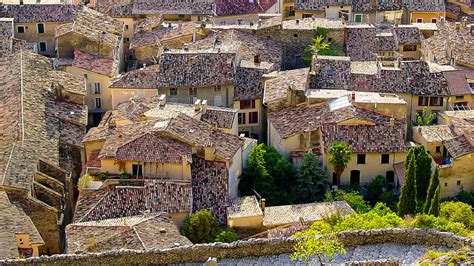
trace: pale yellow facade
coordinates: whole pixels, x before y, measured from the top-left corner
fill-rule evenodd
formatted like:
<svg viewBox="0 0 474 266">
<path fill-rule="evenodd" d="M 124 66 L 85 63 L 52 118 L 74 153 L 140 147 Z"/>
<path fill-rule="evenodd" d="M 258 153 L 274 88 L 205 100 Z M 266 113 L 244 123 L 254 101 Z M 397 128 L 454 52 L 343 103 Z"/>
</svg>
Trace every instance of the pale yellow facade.
<svg viewBox="0 0 474 266">
<path fill-rule="evenodd" d="M 264 117 L 263 116 L 262 99 L 251 100 L 255 104 L 250 104 L 250 108 L 241 109 L 241 101 L 234 101 L 233 108 L 238 110 L 238 132 L 244 134 L 249 137 L 256 139 L 261 140 L 263 136 L 263 131 L 262 124 L 266 121 L 263 121 Z M 254 120 L 256 115 L 257 121 Z"/>
<path fill-rule="evenodd" d="M 34 43 L 37 47 L 38 53 L 43 55 L 53 57 L 55 54 L 55 28 L 64 23 L 48 22 L 39 22 L 37 23 L 15 23 L 15 38 L 19 39 L 24 40 L 28 43 Z M 44 25 L 44 33 L 39 33 L 38 24 Z M 24 29 L 22 34 L 21 29 Z M 47 49 L 41 49 L 45 47 Z"/>
<path fill-rule="evenodd" d="M 158 95 L 158 90 L 154 89 L 119 89 L 113 88 L 110 90 L 111 94 L 111 100 L 112 108 L 116 108 L 118 104 L 126 102 L 130 99 L 134 97 L 141 98 L 146 98 L 156 96 Z"/>
<path fill-rule="evenodd" d="M 442 17 L 446 19 L 446 12 L 411 12 L 410 15 L 410 23 L 436 23 L 440 21 Z"/>
<path fill-rule="evenodd" d="M 143 176 L 145 177 L 161 178 L 169 180 L 184 180 L 188 181 L 191 180 L 191 165 L 186 161 L 188 160 L 183 160 L 183 164 L 161 163 L 142 162 L 130 161 L 123 161 L 107 160 L 103 159 L 105 160 L 101 160 L 101 172 L 107 172 L 118 175 L 122 173 L 133 173 L 132 169 L 133 165 L 141 165 L 143 170 Z M 135 178 L 141 178 L 142 176 L 132 177 Z"/>
<path fill-rule="evenodd" d="M 473 163 L 474 159 L 474 154 L 470 153 L 460 157 L 452 159 L 452 163 L 448 165 L 444 165 L 440 166 L 440 175 L 441 195 L 443 198 L 456 196 L 460 192 L 461 188 L 465 191 L 472 192 L 474 191 L 474 167 Z"/>
<path fill-rule="evenodd" d="M 43 246 L 43 244 L 34 243 L 30 243 L 30 236 L 29 234 L 25 234 L 17 233 L 16 235 L 15 233 L 16 242 L 18 249 L 31 249 L 32 251 L 32 255 L 33 257 L 37 257 L 40 255 L 39 252 L 39 247 Z"/>
<path fill-rule="evenodd" d="M 113 18 L 116 20 L 120 21 L 124 23 L 124 27 L 123 36 L 124 40 L 123 51 L 125 55 L 129 50 L 130 40 L 133 38 L 134 34 L 134 30 L 136 21 L 132 18 Z"/>
<path fill-rule="evenodd" d="M 227 224 L 230 228 L 241 229 L 254 229 L 263 228 L 263 215 L 259 215 L 257 216 L 240 217 L 232 218 L 228 218 L 227 220 Z"/>
<path fill-rule="evenodd" d="M 316 11 L 302 10 L 299 10 L 295 11 L 295 18 L 297 19 L 301 19 L 307 17 L 324 18 L 325 18 L 325 12 L 323 11 Z"/>
<path fill-rule="evenodd" d="M 419 97 L 424 97 L 422 96 L 418 96 L 410 94 L 402 93 L 397 93 L 397 95 L 407 102 L 407 115 L 408 121 L 416 120 L 415 119 L 417 114 L 423 111 L 424 107 L 428 107 L 428 113 L 430 114 L 434 112 L 435 113 L 439 113 L 439 112 L 447 110 L 447 101 L 448 97 L 443 97 L 439 96 L 442 98 L 442 104 L 438 105 L 434 105 L 430 104 L 431 99 L 429 97 L 426 101 L 427 101 L 427 105 L 419 105 Z M 439 97 L 437 96 L 429 96 L 432 97 Z"/>
</svg>

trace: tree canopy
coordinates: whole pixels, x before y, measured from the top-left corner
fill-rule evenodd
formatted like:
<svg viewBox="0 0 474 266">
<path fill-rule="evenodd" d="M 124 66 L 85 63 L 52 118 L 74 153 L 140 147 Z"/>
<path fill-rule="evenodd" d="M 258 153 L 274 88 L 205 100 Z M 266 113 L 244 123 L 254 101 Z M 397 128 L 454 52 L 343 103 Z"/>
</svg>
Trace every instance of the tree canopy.
<svg viewBox="0 0 474 266">
<path fill-rule="evenodd" d="M 416 212 L 416 163 L 413 150 L 410 150 L 407 158 L 408 162 L 404 177 L 405 181 L 404 185 L 403 185 L 398 205 L 398 214 L 402 217 L 410 214 L 414 215 Z"/>
<path fill-rule="evenodd" d="M 327 176 L 325 171 L 321 162 L 313 153 L 309 152 L 305 153 L 300 167 L 298 172 L 295 186 L 294 197 L 297 203 L 307 203 L 322 200 L 326 191 L 327 185 Z"/>
<path fill-rule="evenodd" d="M 352 151 L 349 145 L 342 141 L 338 141 L 340 142 L 335 142 L 331 144 L 328 150 L 329 156 L 330 154 L 329 163 L 333 165 L 333 167 L 338 179 L 338 183 L 340 183 L 340 178 L 341 176 L 348 164 L 351 159 L 351 155 Z"/>
</svg>

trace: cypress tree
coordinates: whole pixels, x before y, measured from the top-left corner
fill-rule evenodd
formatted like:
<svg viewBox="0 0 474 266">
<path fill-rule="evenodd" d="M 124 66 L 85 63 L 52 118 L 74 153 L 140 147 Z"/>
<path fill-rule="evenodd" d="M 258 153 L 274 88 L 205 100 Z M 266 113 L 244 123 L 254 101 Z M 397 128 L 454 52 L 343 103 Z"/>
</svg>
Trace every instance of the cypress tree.
<svg viewBox="0 0 474 266">
<path fill-rule="evenodd" d="M 427 214 L 428 214 L 429 210 L 431 206 L 431 203 L 435 195 L 435 193 L 438 188 L 440 183 L 439 180 L 439 168 L 440 167 L 436 166 L 435 170 L 430 180 L 430 184 L 427 193 L 427 195 L 423 212 Z"/>
<path fill-rule="evenodd" d="M 424 147 L 423 146 L 419 146 L 415 148 L 414 152 L 416 160 L 416 187 L 417 191 L 416 196 L 417 201 L 421 204 L 425 202 L 430 181 L 431 175 L 431 160 Z"/>
<path fill-rule="evenodd" d="M 402 217 L 409 214 L 416 214 L 416 164 L 414 156 L 413 151 L 409 152 L 409 157 L 406 157 L 409 161 L 405 170 L 405 183 L 402 189 L 398 205 L 398 214 Z"/>
<path fill-rule="evenodd" d="M 440 187 L 439 185 L 436 189 L 434 196 L 431 202 L 431 205 L 428 212 L 429 215 L 439 216 L 440 208 Z"/>
<path fill-rule="evenodd" d="M 309 152 L 304 155 L 301 165 L 298 172 L 295 187 L 295 197 L 299 203 L 307 203 L 322 199 L 325 195 L 327 184 L 327 177 L 321 162 L 314 154 Z"/>
</svg>

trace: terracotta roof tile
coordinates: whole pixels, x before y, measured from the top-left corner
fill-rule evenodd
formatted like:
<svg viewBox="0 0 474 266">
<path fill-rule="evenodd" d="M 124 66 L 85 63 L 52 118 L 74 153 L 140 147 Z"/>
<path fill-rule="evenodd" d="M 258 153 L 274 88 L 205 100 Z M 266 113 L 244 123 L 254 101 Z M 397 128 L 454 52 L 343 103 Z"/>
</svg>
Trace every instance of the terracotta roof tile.
<svg viewBox="0 0 474 266">
<path fill-rule="evenodd" d="M 474 145 L 472 145 L 466 136 L 462 135 L 455 138 L 449 140 L 443 141 L 443 146 L 447 149 L 449 153 L 453 158 L 457 158 L 474 152 Z"/>
<path fill-rule="evenodd" d="M 270 73 L 269 76 L 277 76 L 270 79 L 265 82 L 265 89 L 263 101 L 265 103 L 287 99 L 288 94 L 288 90 L 306 91 L 308 83 L 309 75 L 309 68 L 303 68 L 299 69 L 285 71 L 282 71 Z"/>
<path fill-rule="evenodd" d="M 141 0 L 134 0 L 132 12 L 134 15 L 147 14 L 168 14 L 191 15 L 213 15 L 213 8 L 214 0 L 194 0 L 190 1 L 168 0 L 157 1 Z"/>
<path fill-rule="evenodd" d="M 184 23 L 180 23 L 175 26 L 157 30 L 156 31 L 146 32 L 135 34 L 131 41 L 130 46 L 131 49 L 141 47 L 154 45 L 161 46 L 160 43 L 185 36 L 193 35 L 195 28 L 195 22 L 186 22 Z"/>
<path fill-rule="evenodd" d="M 101 56 L 85 53 L 75 49 L 74 54 L 74 60 L 72 66 L 90 71 L 96 73 L 111 77 L 115 74 L 115 69 L 119 64 L 112 59 L 104 58 Z"/>
<path fill-rule="evenodd" d="M 263 213 L 260 207 L 260 204 L 255 196 L 247 196 L 245 197 L 239 197 L 231 201 L 230 205 L 227 209 L 227 215 L 229 219 L 235 218 L 239 218 L 259 216 L 263 216 Z"/>
<path fill-rule="evenodd" d="M 132 10 L 133 0 L 96 0 L 94 8 L 99 12 L 103 13 L 111 17 L 116 18 L 129 18 L 133 17 L 132 14 Z"/>
<path fill-rule="evenodd" d="M 258 1 L 240 0 L 215 0 L 216 12 L 217 16 L 231 16 L 247 14 L 258 13 L 265 13 L 272 7 L 277 4 L 277 0 L 262 0 Z"/>
<path fill-rule="evenodd" d="M 443 74 L 446 79 L 448 83 L 448 87 L 450 91 L 450 95 L 469 95 L 473 94 L 473 91 L 467 81 L 467 78 L 464 71 L 460 70 L 458 71 L 449 71 L 443 72 Z"/>
<path fill-rule="evenodd" d="M 0 6 L 0 17 L 14 18 L 16 23 L 24 23 L 47 22 L 69 22 L 73 20 L 78 11 L 80 11 L 82 7 L 77 5 L 51 4 L 26 4 L 24 5 L 6 5 Z"/>
</svg>

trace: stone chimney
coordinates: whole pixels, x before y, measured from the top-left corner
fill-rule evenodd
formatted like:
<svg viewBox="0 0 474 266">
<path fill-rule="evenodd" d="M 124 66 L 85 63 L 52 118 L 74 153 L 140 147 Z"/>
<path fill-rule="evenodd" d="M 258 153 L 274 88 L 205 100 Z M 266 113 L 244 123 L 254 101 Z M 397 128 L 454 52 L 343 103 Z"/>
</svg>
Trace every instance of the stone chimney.
<svg viewBox="0 0 474 266">
<path fill-rule="evenodd" d="M 261 61 L 260 54 L 255 54 L 254 57 L 254 63 L 257 65 L 261 63 Z"/>
<path fill-rule="evenodd" d="M 463 18 L 461 23 L 463 28 L 467 26 L 467 18 L 463 17 L 465 18 Z"/>
<path fill-rule="evenodd" d="M 163 94 L 159 97 L 159 106 L 160 106 L 162 107 L 166 105 L 166 96 L 167 95 Z"/>
<path fill-rule="evenodd" d="M 266 201 L 263 197 L 261 200 L 261 210 L 264 212 L 265 211 Z"/>
<path fill-rule="evenodd" d="M 455 22 L 455 29 L 458 30 L 461 28 L 461 23 L 459 22 Z"/>
<path fill-rule="evenodd" d="M 354 102 L 355 102 L 356 98 L 356 96 L 355 91 L 352 91 L 351 97 L 351 101 Z"/>
<path fill-rule="evenodd" d="M 207 111 L 207 100 L 203 100 L 201 104 L 201 110 L 202 114 L 205 114 Z"/>
<path fill-rule="evenodd" d="M 197 99 L 194 103 L 194 110 L 195 112 L 199 112 L 201 109 L 201 99 Z"/>
<path fill-rule="evenodd" d="M 296 25 L 299 25 L 300 22 L 298 18 L 295 22 L 296 22 Z"/>
<path fill-rule="evenodd" d="M 396 125 L 395 124 L 395 120 L 392 116 L 390 119 L 389 125 L 392 126 Z"/>
</svg>

